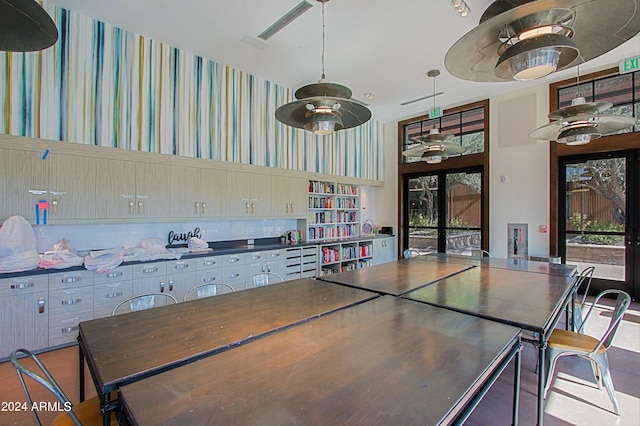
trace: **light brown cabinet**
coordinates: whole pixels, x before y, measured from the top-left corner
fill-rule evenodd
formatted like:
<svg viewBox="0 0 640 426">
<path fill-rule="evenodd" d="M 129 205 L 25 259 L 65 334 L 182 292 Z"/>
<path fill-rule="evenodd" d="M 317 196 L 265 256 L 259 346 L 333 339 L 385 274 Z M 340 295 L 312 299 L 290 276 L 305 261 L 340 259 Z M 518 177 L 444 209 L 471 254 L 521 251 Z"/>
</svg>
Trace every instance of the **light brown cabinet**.
<svg viewBox="0 0 640 426">
<path fill-rule="evenodd" d="M 305 218 L 307 214 L 307 193 L 308 183 L 307 179 L 287 176 L 272 175 L 271 180 L 271 188 L 270 192 L 271 200 L 271 217 L 301 218 Z"/>
<path fill-rule="evenodd" d="M 64 220 L 81 220 L 94 219 L 96 215 L 96 171 L 97 159 L 88 157 L 60 154 L 52 154 L 49 159 L 50 163 L 49 194 L 49 219 L 53 221 Z"/>
<path fill-rule="evenodd" d="M 226 199 L 227 195 L 226 172 L 222 170 L 179 166 L 171 166 L 171 213 L 174 218 L 211 218 L 224 217 L 226 213 Z"/>
<path fill-rule="evenodd" d="M 31 221 L 35 220 L 35 204 L 42 199 L 47 200 L 49 169 L 49 162 L 42 159 L 43 152 L 38 152 L 4 149 L 0 149 L 0 195 L 3 201 L 0 205 L 0 221 L 15 215 L 20 215 Z"/>
<path fill-rule="evenodd" d="M 101 159 L 97 161 L 96 173 L 96 218 L 119 219 L 164 218 L 170 217 L 170 170 L 163 164 L 157 164 L 106 159 Z"/>
<path fill-rule="evenodd" d="M 227 174 L 227 188 L 228 194 L 227 215 L 233 217 L 268 217 L 271 213 L 271 176 L 259 174 L 243 172 L 233 172 Z"/>
</svg>

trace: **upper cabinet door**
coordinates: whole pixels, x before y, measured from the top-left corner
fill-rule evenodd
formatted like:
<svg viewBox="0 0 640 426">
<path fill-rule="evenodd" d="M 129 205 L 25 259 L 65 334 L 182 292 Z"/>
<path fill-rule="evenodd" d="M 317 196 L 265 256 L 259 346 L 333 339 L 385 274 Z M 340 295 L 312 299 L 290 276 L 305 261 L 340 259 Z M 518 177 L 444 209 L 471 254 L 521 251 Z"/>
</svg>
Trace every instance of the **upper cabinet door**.
<svg viewBox="0 0 640 426">
<path fill-rule="evenodd" d="M 171 197 L 170 168 L 163 164 L 142 163 L 138 162 L 136 166 L 136 206 L 137 217 L 152 218 L 166 218 L 171 216 Z"/>
<path fill-rule="evenodd" d="M 35 207 L 39 200 L 47 200 L 48 179 L 50 163 L 46 159 L 42 160 L 42 153 L 27 151 L 0 149 L 0 194 L 2 198 L 0 205 L 0 221 L 15 215 L 19 215 L 34 223 L 35 217 Z"/>
<path fill-rule="evenodd" d="M 96 174 L 96 218 L 124 219 L 130 219 L 135 217 L 136 197 L 136 170 L 134 162 L 106 159 L 101 159 L 97 161 Z"/>
<path fill-rule="evenodd" d="M 171 180 L 171 213 L 174 218 L 195 218 L 200 217 L 201 213 L 200 187 L 201 171 L 199 168 L 184 166 L 173 166 L 170 168 Z"/>
<path fill-rule="evenodd" d="M 208 169 L 201 169 L 199 185 L 200 193 L 200 216 L 210 218 L 223 217 L 227 215 L 227 206 L 229 204 L 229 194 L 227 186 L 228 182 L 227 178 L 230 173 L 224 170 Z"/>
<path fill-rule="evenodd" d="M 227 175 L 227 186 L 229 193 L 229 203 L 227 207 L 227 215 L 234 217 L 266 217 L 270 215 L 271 211 L 271 176 L 265 175 L 242 172 L 232 172 Z"/>
<path fill-rule="evenodd" d="M 171 166 L 171 213 L 173 218 L 211 218 L 222 217 L 226 215 L 227 198 L 226 177 L 226 172 L 221 170 L 184 166 Z"/>
<path fill-rule="evenodd" d="M 305 218 L 307 213 L 307 196 L 308 180 L 304 178 L 300 178 L 274 175 L 271 179 L 271 216 L 276 217 Z"/>
<path fill-rule="evenodd" d="M 73 155 L 53 154 L 50 159 L 51 165 L 49 191 L 49 216 L 51 220 L 79 220 L 94 219 L 96 215 L 96 181 L 97 159 Z"/>
</svg>

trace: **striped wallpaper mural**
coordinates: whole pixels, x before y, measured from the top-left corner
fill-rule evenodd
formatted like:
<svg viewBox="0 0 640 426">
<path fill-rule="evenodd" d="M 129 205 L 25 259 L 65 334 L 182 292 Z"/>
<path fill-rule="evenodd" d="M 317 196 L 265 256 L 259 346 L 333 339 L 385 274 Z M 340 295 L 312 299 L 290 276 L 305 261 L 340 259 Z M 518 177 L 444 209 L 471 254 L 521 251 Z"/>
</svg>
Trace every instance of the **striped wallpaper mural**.
<svg viewBox="0 0 640 426">
<path fill-rule="evenodd" d="M 374 180 L 383 180 L 382 149 L 382 125 L 374 120 L 356 128 L 321 137 L 280 124 L 273 115 L 278 106 L 293 100 L 293 90 L 158 42 L 88 18 L 47 3 L 42 4 L 58 26 L 60 38 L 53 47 L 40 52 L 18 53 L 0 52 L 0 74 L 4 83 L 0 85 L 2 116 L 0 133 L 135 150 L 332 174 Z"/>
</svg>

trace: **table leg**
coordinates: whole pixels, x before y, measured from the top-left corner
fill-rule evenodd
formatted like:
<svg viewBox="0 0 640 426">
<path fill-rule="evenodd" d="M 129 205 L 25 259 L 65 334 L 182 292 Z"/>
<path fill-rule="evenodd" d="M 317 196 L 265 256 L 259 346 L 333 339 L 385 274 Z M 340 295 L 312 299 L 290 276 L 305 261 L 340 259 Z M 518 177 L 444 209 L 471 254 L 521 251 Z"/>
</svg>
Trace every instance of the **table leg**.
<svg viewBox="0 0 640 426">
<path fill-rule="evenodd" d="M 545 363 L 546 341 L 543 336 L 543 333 L 540 333 L 540 336 L 538 352 L 538 398 L 537 417 L 538 421 L 536 425 L 541 426 L 543 425 L 544 403 L 544 396 L 545 374 Z"/>
<path fill-rule="evenodd" d="M 521 370 L 521 349 L 515 354 L 515 358 L 514 369 L 515 367 L 514 376 L 514 391 L 513 400 L 512 423 L 513 426 L 518 426 L 519 395 L 520 386 Z M 520 348 L 523 346 L 520 344 Z"/>
<path fill-rule="evenodd" d="M 82 350 L 82 342 L 79 336 L 78 338 L 79 360 L 79 398 L 82 403 L 85 399 L 85 389 L 84 358 L 84 354 Z"/>
<path fill-rule="evenodd" d="M 109 408 L 111 404 L 110 397 L 111 392 L 105 392 L 103 396 L 102 395 L 101 413 L 103 417 L 103 426 L 110 426 L 111 422 L 111 412 Z"/>
</svg>

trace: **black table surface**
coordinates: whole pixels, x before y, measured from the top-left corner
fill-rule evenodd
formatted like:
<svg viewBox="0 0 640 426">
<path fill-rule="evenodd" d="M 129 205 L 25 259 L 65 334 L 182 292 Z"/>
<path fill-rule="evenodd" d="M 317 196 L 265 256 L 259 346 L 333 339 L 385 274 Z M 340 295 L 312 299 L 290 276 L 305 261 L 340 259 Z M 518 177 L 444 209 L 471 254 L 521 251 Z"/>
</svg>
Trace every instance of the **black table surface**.
<svg viewBox="0 0 640 426">
<path fill-rule="evenodd" d="M 143 425 L 168 424 L 336 425 L 343 424 L 449 424 L 500 362 L 504 362 L 507 351 L 519 341 L 520 330 L 510 326 L 390 296 L 383 296 L 277 332 L 234 348 L 120 388 L 120 400 L 130 422 Z"/>
<path fill-rule="evenodd" d="M 472 265 L 438 262 L 426 262 L 415 259 L 404 259 L 355 270 L 327 275 L 319 278 L 326 281 L 350 286 L 379 293 L 397 296 L 473 267 Z"/>
<path fill-rule="evenodd" d="M 104 394 L 120 386 L 234 346 L 277 330 L 377 297 L 372 293 L 311 279 L 300 279 L 242 291 L 115 316 L 97 319 L 80 323 L 79 338 L 80 349 L 84 354 L 97 389 Z"/>
<path fill-rule="evenodd" d="M 561 275 L 542 274 L 508 269 L 475 267 L 403 295 L 406 298 L 509 324 L 534 332 L 546 333 L 552 328 L 557 317 L 569 299 L 574 287 L 574 278 Z"/>
</svg>

